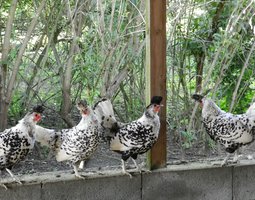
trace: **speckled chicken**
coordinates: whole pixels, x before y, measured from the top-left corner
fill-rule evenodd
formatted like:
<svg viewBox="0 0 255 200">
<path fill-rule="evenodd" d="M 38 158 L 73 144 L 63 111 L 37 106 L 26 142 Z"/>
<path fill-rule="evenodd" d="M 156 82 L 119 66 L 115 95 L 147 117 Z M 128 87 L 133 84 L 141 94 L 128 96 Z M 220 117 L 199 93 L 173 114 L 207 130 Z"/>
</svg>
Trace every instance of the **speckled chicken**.
<svg viewBox="0 0 255 200">
<path fill-rule="evenodd" d="M 221 165 L 226 165 L 229 158 L 232 153 L 236 152 L 237 149 L 242 146 L 250 143 L 254 141 L 255 127 L 255 103 L 250 106 L 246 113 L 238 115 L 231 114 L 221 110 L 212 100 L 202 96 L 203 95 L 195 94 L 191 97 L 198 102 L 202 108 L 202 117 L 204 126 L 206 131 L 213 140 L 219 143 L 224 146 L 226 151 L 228 154 L 226 158 L 223 161 Z M 236 162 L 238 158 L 236 153 L 233 161 Z"/>
<path fill-rule="evenodd" d="M 136 120 L 126 124 L 119 128 L 119 129 L 115 134 L 110 140 L 110 148 L 111 150 L 121 154 L 122 168 L 124 174 L 128 174 L 132 178 L 131 174 L 126 171 L 125 162 L 131 157 L 137 169 L 141 171 L 139 167 L 136 162 L 137 156 L 146 152 L 151 149 L 157 140 L 159 132 L 160 126 L 160 120 L 158 114 L 162 105 L 161 104 L 162 98 L 163 97 L 159 96 L 152 97 L 150 105 L 148 105 L 144 113 L 140 118 Z"/>
<path fill-rule="evenodd" d="M 56 131 L 38 126 L 36 128 L 36 140 L 42 145 L 50 147 L 54 151 L 56 158 L 57 162 L 65 161 L 69 161 L 72 163 L 76 177 L 83 178 L 78 171 L 78 167 L 80 163 L 92 156 L 97 148 L 99 142 L 98 127 L 98 123 L 96 118 L 92 109 L 88 106 L 86 101 L 81 101 L 76 105 L 81 114 L 82 118 L 78 125 L 70 129 L 64 129 L 60 131 Z"/>
<path fill-rule="evenodd" d="M 11 128 L 7 129 L 0 133 L 0 170 L 6 170 L 12 177 L 15 181 L 21 184 L 20 180 L 16 177 L 15 177 L 11 171 L 12 167 L 17 163 L 25 159 L 30 150 L 33 149 L 35 140 L 34 137 L 36 123 L 41 120 L 41 115 L 43 111 L 43 106 L 35 106 L 33 110 L 26 114 L 24 118 L 20 120 L 18 124 Z M 6 188 L 3 184 L 1 185 Z"/>
</svg>

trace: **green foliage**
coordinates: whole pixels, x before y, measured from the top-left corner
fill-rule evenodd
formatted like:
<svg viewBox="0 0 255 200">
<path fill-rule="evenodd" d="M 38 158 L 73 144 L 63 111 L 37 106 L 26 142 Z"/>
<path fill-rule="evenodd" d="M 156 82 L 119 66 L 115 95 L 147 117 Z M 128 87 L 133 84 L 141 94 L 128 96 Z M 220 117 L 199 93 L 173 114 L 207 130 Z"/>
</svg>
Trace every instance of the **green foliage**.
<svg viewBox="0 0 255 200">
<path fill-rule="evenodd" d="M 128 70 L 128 74 L 113 95 L 112 99 L 117 116 L 122 121 L 127 122 L 138 118 L 145 109 L 145 78 L 144 74 L 145 58 L 145 24 L 144 20 L 145 6 L 144 1 L 140 0 L 122 1 L 74 1 L 48 0 L 23 56 L 10 105 L 9 114 L 11 122 L 19 120 L 25 113 L 28 108 L 37 103 L 42 103 L 58 114 L 63 104 L 63 83 L 69 59 L 73 58 L 70 95 L 72 105 L 70 115 L 75 112 L 74 105 L 78 99 L 87 99 L 90 104 L 94 103 L 102 93 L 103 89 L 108 89 L 124 68 Z M 168 95 L 167 104 L 167 115 L 169 123 L 169 132 L 174 129 L 180 130 L 180 135 L 183 139 L 180 143 L 183 148 L 188 148 L 202 140 L 206 140 L 201 130 L 200 113 L 191 119 L 194 104 L 190 97 L 198 88 L 197 82 L 198 70 L 202 69 L 202 90 L 212 89 L 208 96 L 212 97 L 221 108 L 228 111 L 233 100 L 234 104 L 233 113 L 243 113 L 254 98 L 255 82 L 255 56 L 253 52 L 248 62 L 248 66 L 241 78 L 240 85 L 235 96 L 234 92 L 243 67 L 254 42 L 254 34 L 251 29 L 251 25 L 254 25 L 253 8 L 247 7 L 251 1 L 225 1 L 222 9 L 217 13 L 221 1 L 212 1 L 196 0 L 194 1 L 169 1 L 167 13 L 167 86 Z M 11 74 L 13 66 L 28 28 L 36 12 L 41 1 L 21 0 L 18 5 L 11 37 L 11 49 L 8 55 L 8 60 L 0 61 L 1 65 L 7 65 L 7 84 Z M 3 46 L 5 28 L 11 1 L 2 1 L 0 9 L 1 14 L 0 23 L 0 42 Z M 77 41 L 73 55 L 69 54 L 73 40 Z"/>
<path fill-rule="evenodd" d="M 181 131 L 180 133 L 183 140 L 182 146 L 187 149 L 188 148 L 192 147 L 194 142 L 198 139 L 197 138 L 194 133 L 195 132 L 189 131 L 191 132 L 187 131 Z"/>
<path fill-rule="evenodd" d="M 246 60 L 251 50 L 254 43 L 254 35 L 252 27 L 254 27 L 253 4 L 251 1 L 212 1 L 208 2 L 196 0 L 197 1 L 173 2 L 169 2 L 168 13 L 168 28 L 167 55 L 168 77 L 167 81 L 168 97 L 168 107 L 167 112 L 170 132 L 174 132 L 178 129 L 183 140 L 179 141 L 183 148 L 187 148 L 203 140 L 203 144 L 207 144 L 206 134 L 202 127 L 201 118 L 201 109 L 198 109 L 197 115 L 193 113 L 194 103 L 189 97 L 199 89 L 197 83 L 198 77 L 202 77 L 202 93 L 211 88 L 211 92 L 207 95 L 215 100 L 215 101 L 223 110 L 235 113 L 244 113 L 252 101 L 255 97 L 254 89 L 255 59 L 255 55 L 253 51 L 248 61 Z M 241 74 L 246 62 L 249 63 L 243 74 Z M 210 142 L 209 143 L 209 148 L 213 147 Z M 237 88 L 237 94 L 233 93 Z M 240 78 L 240 85 L 237 84 Z M 195 135 L 195 140 L 192 136 Z"/>
<path fill-rule="evenodd" d="M 144 13 L 144 6 L 140 0 L 132 1 L 116 1 L 114 8 L 111 1 L 98 2 L 88 1 L 69 1 L 65 2 L 58 0 L 56 1 L 47 1 L 43 11 L 37 24 L 23 56 L 11 101 L 9 113 L 10 118 L 16 121 L 25 114 L 26 110 L 34 104 L 41 103 L 52 109 L 52 111 L 59 112 L 63 103 L 63 83 L 66 77 L 67 64 L 70 58 L 73 57 L 73 64 L 71 72 L 71 82 L 70 97 L 72 105 L 71 110 L 73 110 L 75 104 L 78 99 L 87 99 L 91 105 L 99 98 L 104 87 L 108 88 L 122 70 L 127 68 L 129 73 L 119 89 L 113 95 L 112 99 L 119 110 L 123 109 L 122 105 L 125 104 L 127 110 L 122 112 L 118 112 L 121 118 L 125 121 L 137 118 L 144 108 L 144 69 L 144 33 L 145 25 L 139 13 Z M 11 74 L 13 65 L 17 58 L 22 42 L 26 35 L 27 30 L 38 8 L 40 1 L 26 1 L 20 0 L 15 13 L 15 18 L 11 38 L 11 49 L 8 55 L 8 60 L 4 61 L 0 60 L 0 63 L 8 66 L 8 78 Z M 8 12 L 11 5 L 11 1 L 5 1 L 0 8 L 1 15 L 0 22 L 1 28 L 1 37 L 0 41 L 3 45 L 4 31 L 8 17 Z M 74 38 L 77 42 L 74 55 L 70 55 L 71 44 Z M 127 94 L 128 100 L 124 99 Z M 133 100 L 134 96 L 139 98 Z"/>
</svg>

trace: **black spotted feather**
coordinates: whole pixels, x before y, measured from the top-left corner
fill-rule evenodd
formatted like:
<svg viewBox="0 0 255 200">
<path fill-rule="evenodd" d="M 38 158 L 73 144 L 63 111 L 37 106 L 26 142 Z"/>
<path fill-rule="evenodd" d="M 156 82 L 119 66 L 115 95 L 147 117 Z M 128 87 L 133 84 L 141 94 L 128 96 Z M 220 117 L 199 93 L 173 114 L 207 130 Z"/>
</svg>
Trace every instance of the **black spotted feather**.
<svg viewBox="0 0 255 200">
<path fill-rule="evenodd" d="M 59 162 L 64 161 L 70 161 L 73 165 L 76 176 L 81 178 L 78 172 L 77 166 L 88 158 L 94 153 L 97 148 L 99 142 L 98 127 L 98 122 L 94 114 L 94 111 L 88 106 L 86 102 L 78 102 L 77 107 L 80 111 L 82 118 L 78 125 L 74 127 L 69 129 L 65 129 L 58 131 L 56 131 L 38 126 L 36 128 L 36 140 L 42 145 L 50 147 L 54 152 L 56 156 L 56 160 Z"/>
<path fill-rule="evenodd" d="M 11 128 L 7 129 L 0 133 L 0 168 L 1 170 L 6 168 L 11 169 L 13 165 L 14 165 L 20 161 L 25 159 L 25 158 L 29 152 L 34 146 L 34 132 L 36 124 L 41 118 L 41 114 L 43 111 L 43 107 L 41 106 L 35 106 L 32 111 L 27 114 L 23 119 L 21 119 L 17 125 Z"/>
<path fill-rule="evenodd" d="M 32 111 L 27 114 L 23 119 L 21 119 L 17 125 L 11 128 L 7 129 L 0 133 L 0 170 L 6 170 L 12 177 L 15 181 L 21 184 L 20 180 L 13 175 L 11 171 L 12 167 L 16 164 L 25 159 L 29 152 L 33 149 L 35 140 L 34 137 L 36 123 L 41 120 L 41 114 L 43 110 L 42 106 L 35 106 Z M 8 189 L 4 184 L 0 184 L 0 185 Z"/>
<path fill-rule="evenodd" d="M 228 113 L 222 110 L 210 99 L 208 99 L 200 95 L 195 94 L 192 98 L 199 102 L 202 108 L 202 117 L 204 126 L 206 131 L 213 140 L 218 142 L 225 147 L 225 150 L 229 153 L 233 153 L 241 146 L 249 144 L 254 141 L 255 129 L 255 103 L 251 105 L 247 112 L 243 114 L 237 115 L 230 113 Z M 228 157 L 223 161 L 223 165 L 226 164 Z"/>
<path fill-rule="evenodd" d="M 125 161 L 130 157 L 132 158 L 137 168 L 139 168 L 135 161 L 135 160 L 139 154 L 142 154 L 150 150 L 157 140 L 159 132 L 160 126 L 160 120 L 158 115 L 161 105 L 162 97 L 156 96 L 152 98 L 151 103 L 146 109 L 144 113 L 141 118 L 132 122 L 126 124 L 120 127 L 119 129 L 111 139 L 110 142 L 110 149 L 122 155 L 122 164 L 123 172 L 130 175 L 130 174 L 126 172 L 125 167 L 124 161 Z"/>
</svg>

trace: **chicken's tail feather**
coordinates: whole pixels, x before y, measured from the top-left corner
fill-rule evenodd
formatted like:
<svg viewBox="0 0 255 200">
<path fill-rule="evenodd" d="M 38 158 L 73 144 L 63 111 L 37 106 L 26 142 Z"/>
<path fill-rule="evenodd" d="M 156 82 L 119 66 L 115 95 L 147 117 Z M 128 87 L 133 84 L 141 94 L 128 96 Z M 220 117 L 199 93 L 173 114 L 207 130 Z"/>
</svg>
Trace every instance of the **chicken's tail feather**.
<svg viewBox="0 0 255 200">
<path fill-rule="evenodd" d="M 104 135 L 106 138 L 113 135 L 115 133 L 119 130 L 119 124 L 115 117 L 112 104 L 110 100 L 105 98 L 103 98 L 96 103 L 93 108 L 94 111 L 97 119 L 99 123 L 103 129 Z"/>
<path fill-rule="evenodd" d="M 255 102 L 252 104 L 251 105 L 247 110 L 246 113 L 248 116 L 252 116 L 255 115 Z"/>
<path fill-rule="evenodd" d="M 36 125 L 35 130 L 35 140 L 41 144 L 39 145 L 50 147 L 50 148 L 54 148 L 54 147 L 56 143 L 56 141 L 58 138 L 57 132 L 53 129 L 50 129 L 44 128 L 38 125 Z"/>
</svg>

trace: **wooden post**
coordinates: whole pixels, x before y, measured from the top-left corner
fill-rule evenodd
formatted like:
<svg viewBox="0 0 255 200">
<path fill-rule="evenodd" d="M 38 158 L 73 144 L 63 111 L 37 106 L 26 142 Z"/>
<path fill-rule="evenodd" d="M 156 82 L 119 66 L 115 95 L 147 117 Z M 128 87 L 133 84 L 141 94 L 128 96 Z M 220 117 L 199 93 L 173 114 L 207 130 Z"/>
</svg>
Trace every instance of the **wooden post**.
<svg viewBox="0 0 255 200">
<path fill-rule="evenodd" d="M 152 96 L 159 95 L 163 97 L 163 106 L 160 112 L 160 117 L 161 125 L 159 137 L 157 143 L 153 146 L 152 150 L 148 154 L 148 164 L 150 169 L 154 169 L 161 168 L 166 166 L 166 140 L 167 142 L 166 133 L 166 0 L 146 0 L 146 99 L 148 104 Z"/>
</svg>

